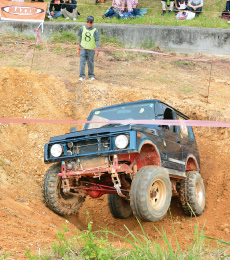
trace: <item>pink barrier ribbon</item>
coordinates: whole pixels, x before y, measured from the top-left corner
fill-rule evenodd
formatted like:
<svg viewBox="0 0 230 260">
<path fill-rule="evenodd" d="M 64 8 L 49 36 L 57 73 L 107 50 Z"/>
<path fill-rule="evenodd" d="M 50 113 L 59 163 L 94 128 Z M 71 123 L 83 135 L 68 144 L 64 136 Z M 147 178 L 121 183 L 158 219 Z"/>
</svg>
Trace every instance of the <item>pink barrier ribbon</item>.
<svg viewBox="0 0 230 260">
<path fill-rule="evenodd" d="M 34 48 L 30 51 L 29 51 L 25 57 L 26 58 L 32 53 L 40 40 L 40 37 L 38 29 L 34 28 L 34 29 L 37 33 L 37 38 Z"/>
<path fill-rule="evenodd" d="M 100 121 L 84 121 L 76 120 L 78 121 L 72 120 L 61 120 L 47 119 L 49 120 L 43 119 L 29 119 L 9 118 L 0 118 L 0 124 L 21 123 L 47 123 L 54 124 L 52 123 L 67 124 L 65 123 L 72 124 L 76 124 L 95 123 L 116 124 L 131 124 L 152 125 L 172 125 L 183 126 L 204 127 L 230 127 L 230 121 L 218 121 L 196 120 L 122 120 Z"/>
</svg>

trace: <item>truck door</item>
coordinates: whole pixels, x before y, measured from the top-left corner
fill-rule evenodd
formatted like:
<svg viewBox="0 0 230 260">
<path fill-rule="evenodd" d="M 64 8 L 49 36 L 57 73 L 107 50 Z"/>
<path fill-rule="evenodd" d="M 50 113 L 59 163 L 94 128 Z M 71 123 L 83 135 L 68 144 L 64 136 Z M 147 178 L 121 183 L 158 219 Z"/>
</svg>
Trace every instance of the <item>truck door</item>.
<svg viewBox="0 0 230 260">
<path fill-rule="evenodd" d="M 176 126 L 166 125 L 168 126 L 162 125 L 161 128 L 162 128 L 163 142 L 164 146 L 161 154 L 162 162 L 162 166 L 164 167 L 182 171 L 184 170 L 184 164 L 182 157 L 183 156 L 182 149 L 181 138 L 178 127 Z M 156 114 L 156 119 L 169 120 L 175 120 L 176 116 L 172 109 L 161 103 L 157 103 L 155 112 Z"/>
</svg>

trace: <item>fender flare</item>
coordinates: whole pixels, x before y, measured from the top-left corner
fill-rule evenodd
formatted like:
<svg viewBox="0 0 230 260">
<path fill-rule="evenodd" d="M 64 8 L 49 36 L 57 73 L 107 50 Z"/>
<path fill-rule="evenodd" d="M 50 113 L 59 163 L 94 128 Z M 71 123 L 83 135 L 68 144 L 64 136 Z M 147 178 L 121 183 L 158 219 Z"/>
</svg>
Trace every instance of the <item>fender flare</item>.
<svg viewBox="0 0 230 260">
<path fill-rule="evenodd" d="M 152 146 L 153 146 L 159 157 L 160 165 L 159 164 L 160 168 L 162 164 L 161 165 L 162 160 L 161 159 L 161 155 L 159 150 L 155 142 L 154 142 L 150 139 L 144 138 L 146 139 L 143 139 L 139 145 L 138 150 L 139 154 L 140 153 L 143 146 L 147 144 L 151 145 Z"/>
<path fill-rule="evenodd" d="M 200 165 L 199 165 L 197 160 L 195 156 L 192 154 L 188 154 L 187 159 L 186 157 L 185 167 L 185 171 L 188 171 L 195 170 L 199 172 L 200 172 Z M 188 167 L 190 158 L 194 163 L 195 168 L 192 168 Z"/>
</svg>

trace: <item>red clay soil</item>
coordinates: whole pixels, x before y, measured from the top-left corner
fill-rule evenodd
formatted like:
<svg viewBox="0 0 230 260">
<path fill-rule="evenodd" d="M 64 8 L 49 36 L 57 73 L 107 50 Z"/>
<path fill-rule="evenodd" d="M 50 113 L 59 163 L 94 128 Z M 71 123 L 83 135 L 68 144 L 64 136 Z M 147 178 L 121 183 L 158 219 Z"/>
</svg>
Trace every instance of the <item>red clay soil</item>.
<svg viewBox="0 0 230 260">
<path fill-rule="evenodd" d="M 205 120 L 229 120 L 230 114 L 229 68 L 215 65 L 210 83 L 209 96 L 207 90 L 209 85 L 210 63 L 201 63 L 185 62 L 174 56 L 170 58 L 134 56 L 130 57 L 125 54 L 120 59 L 110 53 L 100 53 L 95 69 L 98 80 L 91 82 L 87 80 L 83 83 L 77 83 L 77 77 L 79 60 L 74 56 L 69 56 L 65 53 L 55 53 L 42 57 L 38 52 L 35 58 L 34 67 L 38 72 L 26 67 L 14 67 L 13 59 L 6 55 L 0 60 L 1 66 L 8 65 L 0 68 L 0 118 L 27 118 L 50 119 L 77 119 L 84 120 L 92 109 L 112 104 L 131 101 L 156 98 L 168 103 L 194 119 Z M 11 259 L 26 259 L 25 255 L 26 249 L 30 249 L 32 253 L 39 253 L 40 248 L 49 247 L 56 238 L 58 230 L 68 218 L 71 235 L 86 228 L 89 220 L 93 222 L 93 230 L 100 230 L 102 226 L 123 236 L 127 235 L 126 227 L 136 234 L 141 234 L 141 230 L 134 216 L 127 220 L 114 219 L 109 212 L 106 195 L 97 199 L 87 198 L 78 214 L 65 218 L 57 215 L 47 208 L 44 204 L 41 191 L 44 174 L 49 165 L 45 165 L 43 161 L 43 154 L 44 144 L 49 141 L 49 137 L 67 133 L 72 125 L 68 124 L 0 124 L 0 256 L 5 251 L 11 255 Z M 177 197 L 173 197 L 170 211 L 164 219 L 153 224 L 159 229 L 163 228 L 170 237 L 173 232 L 173 224 L 177 231 L 177 237 L 182 244 L 187 243 L 192 240 L 189 236 L 194 230 L 194 225 L 198 222 L 201 228 L 205 223 L 204 231 L 205 235 L 219 239 L 230 240 L 230 133 L 229 129 L 214 129 L 194 127 L 201 158 L 201 174 L 204 180 L 206 191 L 206 208 L 202 216 L 196 219 L 185 216 Z M 158 239 L 159 235 L 152 223 L 140 221 L 149 238 Z M 62 64 L 51 62 L 59 59 L 64 60 Z M 112 238 L 111 242 L 121 243 L 116 238 Z M 8 54 L 13 50 L 9 49 L 4 52 Z M 78 130 L 82 129 L 82 125 L 78 125 Z M 224 60 L 214 58 L 220 62 Z M 228 65 L 230 60 L 225 60 Z"/>
</svg>

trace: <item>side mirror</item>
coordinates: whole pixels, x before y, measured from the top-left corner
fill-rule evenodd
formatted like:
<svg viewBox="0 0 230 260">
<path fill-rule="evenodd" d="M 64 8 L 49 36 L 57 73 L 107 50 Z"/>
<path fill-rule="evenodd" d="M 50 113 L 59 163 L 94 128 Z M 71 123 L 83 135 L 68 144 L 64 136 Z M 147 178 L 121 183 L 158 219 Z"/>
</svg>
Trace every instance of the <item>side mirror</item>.
<svg viewBox="0 0 230 260">
<path fill-rule="evenodd" d="M 157 120 L 163 120 L 164 118 L 164 114 L 156 114 L 155 117 Z"/>
<path fill-rule="evenodd" d="M 76 127 L 71 127 L 70 130 L 71 133 L 77 132 L 77 127 L 75 126 Z"/>
</svg>

